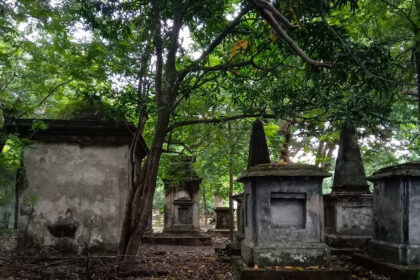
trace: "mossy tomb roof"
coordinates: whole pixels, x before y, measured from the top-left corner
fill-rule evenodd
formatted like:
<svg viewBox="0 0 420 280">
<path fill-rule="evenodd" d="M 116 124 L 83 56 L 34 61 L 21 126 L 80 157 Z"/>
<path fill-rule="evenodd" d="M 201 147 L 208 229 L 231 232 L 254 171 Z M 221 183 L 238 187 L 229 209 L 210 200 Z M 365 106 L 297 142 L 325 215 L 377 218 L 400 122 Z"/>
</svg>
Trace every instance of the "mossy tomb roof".
<svg viewBox="0 0 420 280">
<path fill-rule="evenodd" d="M 380 169 L 367 178 L 370 181 L 374 182 L 385 178 L 392 177 L 420 177 L 420 161 L 412 161 L 414 162 L 409 162 L 401 164 L 389 166 L 384 168 Z"/>
<path fill-rule="evenodd" d="M 243 181 L 244 179 L 256 177 L 320 177 L 324 178 L 332 175 L 322 169 L 312 165 L 300 164 L 288 164 L 270 163 L 267 164 L 261 164 L 250 168 L 242 175 L 236 181 Z"/>
</svg>

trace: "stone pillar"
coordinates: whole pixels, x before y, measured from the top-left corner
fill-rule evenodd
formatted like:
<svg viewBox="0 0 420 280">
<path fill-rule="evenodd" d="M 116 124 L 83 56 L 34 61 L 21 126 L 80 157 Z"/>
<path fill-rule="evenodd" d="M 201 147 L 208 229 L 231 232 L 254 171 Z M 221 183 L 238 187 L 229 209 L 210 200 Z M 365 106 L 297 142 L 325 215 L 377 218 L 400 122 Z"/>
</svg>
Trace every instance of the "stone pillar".
<svg viewBox="0 0 420 280">
<path fill-rule="evenodd" d="M 369 243 L 369 254 L 392 263 L 406 265 L 416 265 L 420 264 L 420 168 L 420 162 L 411 162 L 403 164 L 396 165 L 380 169 L 367 179 L 374 182 L 374 237 Z"/>
<path fill-rule="evenodd" d="M 173 159 L 170 165 L 170 171 L 168 177 L 164 179 L 165 189 L 164 222 L 164 232 L 179 232 L 198 231 L 200 226 L 199 221 L 199 205 L 200 197 L 199 186 L 202 180 L 202 179 L 198 177 L 192 166 L 195 160 L 195 157 L 180 156 Z"/>
<path fill-rule="evenodd" d="M 357 138 L 357 132 L 353 124 L 348 121 L 343 126 L 340 133 L 339 148 L 333 182 L 332 193 L 324 196 L 325 226 L 325 240 L 328 245 L 338 248 L 366 248 L 369 240 L 372 238 L 373 232 L 372 217 L 373 201 L 373 197 L 369 190 Z"/>
<path fill-rule="evenodd" d="M 237 231 L 234 236 L 234 241 L 236 242 L 240 242 L 244 239 L 245 233 L 244 214 L 244 202 L 243 204 L 244 198 L 244 193 L 232 196 L 233 199 L 237 201 Z"/>
<path fill-rule="evenodd" d="M 329 247 L 323 243 L 322 224 L 322 179 L 331 175 L 314 166 L 298 164 L 261 164 L 250 168 L 237 180 L 244 183 L 245 231 L 245 238 L 241 243 L 241 254 L 248 265 L 301 265 L 320 264 L 328 261 L 330 256 Z"/>
</svg>

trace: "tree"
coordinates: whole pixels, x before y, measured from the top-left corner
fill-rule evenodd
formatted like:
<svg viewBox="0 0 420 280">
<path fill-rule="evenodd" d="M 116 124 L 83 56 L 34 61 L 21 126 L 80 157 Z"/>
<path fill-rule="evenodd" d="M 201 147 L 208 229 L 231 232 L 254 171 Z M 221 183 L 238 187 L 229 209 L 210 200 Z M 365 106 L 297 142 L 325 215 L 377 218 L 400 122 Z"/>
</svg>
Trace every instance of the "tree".
<svg viewBox="0 0 420 280">
<path fill-rule="evenodd" d="M 110 88 L 103 90 L 93 89 L 99 96 L 114 102 L 116 106 L 125 105 L 133 115 L 129 116 L 138 122 L 138 128 L 133 143 L 142 135 L 150 135 L 150 149 L 146 159 L 141 165 L 135 161 L 135 145 L 132 145 L 130 160 L 134 166 L 120 243 L 119 254 L 123 256 L 136 255 L 148 218 L 155 189 L 162 149 L 173 131 L 187 125 L 202 123 L 219 123 L 249 117 L 273 115 L 282 118 L 300 117 L 304 122 L 309 118 L 324 120 L 325 111 L 334 117 L 333 110 L 324 110 L 336 98 L 342 83 L 349 84 L 361 81 L 366 90 L 356 92 L 357 84 L 349 91 L 342 95 L 343 102 L 338 104 L 357 113 L 357 101 L 368 106 L 373 99 L 382 100 L 377 96 L 373 97 L 369 95 L 371 76 L 364 77 L 365 72 L 358 70 L 354 63 L 347 67 L 352 54 L 358 49 L 361 57 L 382 53 L 361 44 L 353 44 L 351 50 L 343 55 L 340 50 L 332 52 L 337 46 L 328 22 L 322 20 L 325 15 L 350 2 L 353 9 L 356 1 L 325 1 L 315 7 L 311 1 L 301 1 L 295 4 L 289 2 L 272 4 L 263 0 L 254 0 L 242 3 L 234 1 L 158 1 L 107 1 L 67 0 L 57 7 L 44 0 L 34 5 L 25 1 L 20 1 L 22 6 L 39 17 L 39 11 L 52 11 L 51 22 L 45 16 L 41 21 L 47 30 L 57 23 L 62 31 L 55 34 L 67 35 L 65 26 L 85 22 L 93 33 L 89 43 L 77 44 L 101 59 L 89 56 L 89 72 L 98 73 L 94 80 L 109 85 L 109 80 L 119 80 L 120 91 Z M 179 109 L 180 105 L 194 94 L 208 94 L 216 99 L 223 93 L 222 88 L 228 88 L 242 111 L 237 115 L 214 114 L 203 112 L 194 114 L 194 119 L 184 119 Z M 182 44 L 183 32 L 189 32 L 193 42 L 190 48 Z M 373 62 L 368 65 L 383 71 L 387 66 Z M 281 84 L 284 78 L 295 78 L 298 82 Z M 307 107 L 311 102 L 315 102 L 320 109 Z M 59 49 L 65 51 L 72 48 L 70 44 Z M 226 15 L 235 15 L 232 20 L 226 21 Z M 260 95 L 271 90 L 267 99 Z M 90 88 L 86 86 L 84 91 L 87 96 Z M 268 98 L 271 106 L 263 105 Z M 78 57 L 78 53 L 72 53 L 71 58 Z M 293 25 L 285 16 L 293 18 Z M 347 79 L 349 66 L 352 74 Z M 191 51 L 197 51 L 198 55 L 191 55 Z M 244 94 L 244 90 L 250 90 L 250 94 Z M 300 94 L 301 88 L 305 89 L 304 94 Z M 79 57 L 85 57 L 83 50 Z M 280 10 L 289 11 L 284 15 Z M 336 91 L 325 90 L 332 88 Z"/>
</svg>

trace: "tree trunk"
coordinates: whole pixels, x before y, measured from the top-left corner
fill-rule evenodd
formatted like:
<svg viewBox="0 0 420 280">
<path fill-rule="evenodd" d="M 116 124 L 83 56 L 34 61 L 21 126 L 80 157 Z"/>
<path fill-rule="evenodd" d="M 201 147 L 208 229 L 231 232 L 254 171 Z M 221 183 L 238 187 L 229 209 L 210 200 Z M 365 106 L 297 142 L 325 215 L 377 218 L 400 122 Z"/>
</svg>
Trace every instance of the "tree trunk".
<svg viewBox="0 0 420 280">
<path fill-rule="evenodd" d="M 205 227 L 207 227 L 208 212 L 207 209 L 206 194 L 204 186 L 202 189 L 203 206 L 203 212 L 205 219 Z"/>
<path fill-rule="evenodd" d="M 284 143 L 283 143 L 280 157 L 279 161 L 283 161 L 287 163 L 291 163 L 289 151 L 289 146 L 291 138 L 291 123 L 286 121 L 280 121 L 280 126 L 279 133 L 283 135 L 285 139 Z"/>
<path fill-rule="evenodd" d="M 234 229 L 234 223 L 233 204 L 233 198 L 232 200 L 233 192 L 233 183 L 234 185 L 233 176 L 233 157 L 232 153 L 230 153 L 229 158 L 229 204 L 230 224 L 229 226 L 230 230 L 230 240 L 233 241 Z"/>
<path fill-rule="evenodd" d="M 136 256 L 140 245 L 143 234 L 147 227 L 149 216 L 153 201 L 153 197 L 155 190 L 159 164 L 163 143 L 165 138 L 170 116 L 170 109 L 164 109 L 159 112 L 154 138 L 146 159 L 139 176 L 138 181 L 133 183 L 127 199 L 124 219 L 119 246 L 119 251 L 120 259 L 127 259 Z"/>
<path fill-rule="evenodd" d="M 418 104 L 418 113 L 419 133 L 420 131 L 420 39 L 416 39 L 415 48 L 415 59 L 417 74 L 417 86 Z M 415 38 L 418 38 L 420 32 L 415 32 Z"/>
</svg>

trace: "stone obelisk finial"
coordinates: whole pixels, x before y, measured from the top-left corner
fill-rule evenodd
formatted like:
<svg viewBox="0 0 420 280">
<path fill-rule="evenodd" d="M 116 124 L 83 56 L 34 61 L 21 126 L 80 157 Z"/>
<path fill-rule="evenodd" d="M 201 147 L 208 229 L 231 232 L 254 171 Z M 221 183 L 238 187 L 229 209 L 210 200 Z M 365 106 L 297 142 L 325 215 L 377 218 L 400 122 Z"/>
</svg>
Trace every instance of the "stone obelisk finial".
<svg viewBox="0 0 420 280">
<path fill-rule="evenodd" d="M 369 193 L 369 187 L 367 183 L 364 167 L 359 147 L 357 133 L 353 123 L 350 121 L 346 121 L 341 129 L 339 143 L 339 149 L 336 164 L 333 183 L 332 192 L 356 192 Z"/>
<path fill-rule="evenodd" d="M 262 122 L 258 120 L 253 122 L 251 134 L 249 150 L 248 165 L 248 169 L 254 166 L 259 164 L 270 163 L 270 161 L 268 149 Z"/>
</svg>

